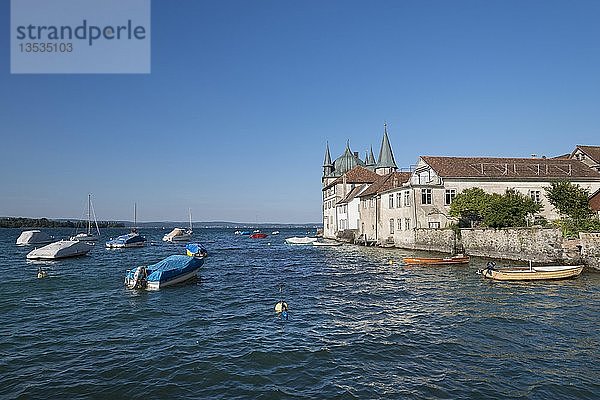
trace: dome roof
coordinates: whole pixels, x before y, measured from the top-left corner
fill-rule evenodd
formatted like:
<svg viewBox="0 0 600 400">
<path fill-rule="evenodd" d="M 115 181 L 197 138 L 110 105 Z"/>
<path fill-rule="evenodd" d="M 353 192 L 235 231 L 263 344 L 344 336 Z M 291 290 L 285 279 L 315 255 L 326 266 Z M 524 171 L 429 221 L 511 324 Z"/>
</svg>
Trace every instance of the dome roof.
<svg viewBox="0 0 600 400">
<path fill-rule="evenodd" d="M 340 176 L 345 173 L 357 166 L 365 166 L 365 164 L 357 155 L 353 154 L 349 147 L 348 143 L 344 153 L 333 162 L 334 170 L 333 172 L 335 176 Z"/>
</svg>

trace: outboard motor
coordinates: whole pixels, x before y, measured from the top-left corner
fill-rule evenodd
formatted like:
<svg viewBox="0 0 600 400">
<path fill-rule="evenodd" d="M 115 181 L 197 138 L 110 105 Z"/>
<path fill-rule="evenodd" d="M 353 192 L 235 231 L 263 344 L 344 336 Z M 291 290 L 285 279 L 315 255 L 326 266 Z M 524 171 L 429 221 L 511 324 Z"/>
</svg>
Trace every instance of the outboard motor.
<svg viewBox="0 0 600 400">
<path fill-rule="evenodd" d="M 125 282 L 126 286 L 131 289 L 145 289 L 147 284 L 147 272 L 146 267 L 142 266 L 138 266 L 134 271 L 132 279 L 127 275 Z"/>
</svg>

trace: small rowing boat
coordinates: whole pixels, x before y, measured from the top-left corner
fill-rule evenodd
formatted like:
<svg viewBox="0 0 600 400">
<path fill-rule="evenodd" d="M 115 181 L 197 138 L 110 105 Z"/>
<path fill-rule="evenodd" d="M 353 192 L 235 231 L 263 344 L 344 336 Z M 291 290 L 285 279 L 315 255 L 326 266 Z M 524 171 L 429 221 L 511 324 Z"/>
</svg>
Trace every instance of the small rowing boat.
<svg viewBox="0 0 600 400">
<path fill-rule="evenodd" d="M 409 257 L 403 258 L 404 264 L 409 265 L 429 265 L 433 266 L 444 265 L 465 264 L 469 263 L 470 256 L 458 255 L 453 257 L 443 258 L 427 258 Z"/>
<path fill-rule="evenodd" d="M 485 278 L 504 281 L 518 281 L 541 280 L 554 280 L 574 278 L 580 275 L 583 269 L 583 265 L 571 266 L 566 265 L 518 267 L 495 269 L 495 263 L 490 262 L 485 269 L 478 271 Z"/>
</svg>

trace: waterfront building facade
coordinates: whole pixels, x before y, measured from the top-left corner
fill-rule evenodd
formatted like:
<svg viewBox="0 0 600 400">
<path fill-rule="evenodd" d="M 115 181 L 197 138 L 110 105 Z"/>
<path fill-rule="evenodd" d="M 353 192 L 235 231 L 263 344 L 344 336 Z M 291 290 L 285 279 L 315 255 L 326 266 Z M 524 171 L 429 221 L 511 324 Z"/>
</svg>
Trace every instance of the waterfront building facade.
<svg viewBox="0 0 600 400">
<path fill-rule="evenodd" d="M 352 231 L 357 242 L 367 244 L 405 246 L 409 247 L 415 239 L 415 229 L 440 229 L 448 227 L 457 220 L 448 216 L 451 203 L 456 195 L 469 188 L 480 188 L 489 193 L 504 194 L 507 189 L 514 189 L 540 203 L 544 207 L 539 215 L 549 221 L 560 217 L 547 199 L 545 189 L 551 182 L 565 180 L 591 191 L 590 205 L 596 210 L 600 210 L 600 173 L 597 168 L 600 157 L 600 147 L 590 146 L 577 146 L 571 154 L 554 158 L 539 157 L 521 158 L 420 156 L 412 172 L 398 172 L 385 126 L 379 158 L 376 164 L 368 151 L 363 163 L 356 153 L 351 152 L 348 144 L 345 152 L 335 163 L 327 162 L 329 151 L 327 147 L 325 164 L 332 164 L 333 170 L 324 167 L 323 207 L 325 237 L 332 238 L 340 237 L 342 232 Z M 336 175 L 335 166 L 336 162 L 339 166 Z M 352 169 L 342 172 L 352 164 Z"/>
</svg>

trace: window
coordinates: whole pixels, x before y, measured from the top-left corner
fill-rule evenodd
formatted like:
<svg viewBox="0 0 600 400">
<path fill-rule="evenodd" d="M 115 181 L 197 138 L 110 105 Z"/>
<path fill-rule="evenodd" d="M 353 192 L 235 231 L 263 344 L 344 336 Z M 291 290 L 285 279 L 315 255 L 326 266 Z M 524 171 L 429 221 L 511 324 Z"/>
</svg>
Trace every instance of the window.
<svg viewBox="0 0 600 400">
<path fill-rule="evenodd" d="M 402 227 L 401 220 L 399 217 L 397 220 L 397 228 L 398 230 L 402 230 Z"/>
<path fill-rule="evenodd" d="M 389 197 L 389 208 L 392 209 L 394 208 L 394 198 L 393 194 L 391 194 L 387 197 Z"/>
<path fill-rule="evenodd" d="M 395 223 L 394 219 L 390 219 L 389 224 L 390 222 L 390 234 L 393 234 L 394 232 Z"/>
<path fill-rule="evenodd" d="M 539 190 L 530 190 L 529 194 L 530 194 L 531 199 L 536 202 L 539 203 L 541 202 L 541 191 Z"/>
<path fill-rule="evenodd" d="M 439 229 L 440 227 L 440 222 L 429 222 L 429 228 L 434 229 Z"/>
<path fill-rule="evenodd" d="M 405 218 L 405 230 L 410 230 L 410 220 L 409 218 Z"/>
<path fill-rule="evenodd" d="M 456 197 L 456 189 L 446 189 L 445 192 L 445 205 L 450 205 L 455 197 Z"/>
<path fill-rule="evenodd" d="M 404 206 L 408 207 L 409 205 L 410 207 L 410 191 L 405 191 L 404 194 Z"/>
<path fill-rule="evenodd" d="M 432 189 L 421 189 L 422 203 L 422 204 L 427 205 L 433 204 L 432 203 Z"/>
<path fill-rule="evenodd" d="M 401 194 L 399 191 L 396 195 L 396 207 L 401 207 Z"/>
</svg>

